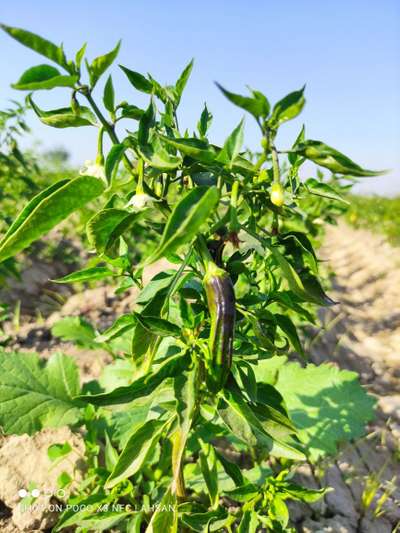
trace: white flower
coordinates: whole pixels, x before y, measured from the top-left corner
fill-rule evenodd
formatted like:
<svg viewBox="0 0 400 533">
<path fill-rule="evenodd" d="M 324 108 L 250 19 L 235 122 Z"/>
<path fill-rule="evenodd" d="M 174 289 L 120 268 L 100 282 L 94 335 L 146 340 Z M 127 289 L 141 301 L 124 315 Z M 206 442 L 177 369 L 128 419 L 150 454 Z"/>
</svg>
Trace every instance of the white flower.
<svg viewBox="0 0 400 533">
<path fill-rule="evenodd" d="M 136 193 L 138 194 L 133 195 L 129 201 L 127 205 L 128 206 L 135 208 L 133 209 L 138 211 L 143 210 L 146 206 L 146 204 L 152 204 L 155 200 L 150 195 L 143 193 Z"/>
<path fill-rule="evenodd" d="M 99 164 L 94 161 L 88 160 L 86 160 L 83 169 L 80 170 L 80 175 L 86 175 L 91 176 L 102 179 L 107 185 L 107 181 L 105 173 L 104 166 Z"/>
</svg>

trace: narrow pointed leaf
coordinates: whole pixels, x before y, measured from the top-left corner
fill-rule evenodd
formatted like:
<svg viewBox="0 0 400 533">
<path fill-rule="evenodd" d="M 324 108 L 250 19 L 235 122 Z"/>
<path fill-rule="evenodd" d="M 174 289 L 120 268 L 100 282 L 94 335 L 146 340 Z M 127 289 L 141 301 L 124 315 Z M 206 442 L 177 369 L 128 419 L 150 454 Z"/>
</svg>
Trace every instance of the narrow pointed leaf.
<svg viewBox="0 0 400 533">
<path fill-rule="evenodd" d="M 51 186 L 29 202 L 0 243 L 0 262 L 15 255 L 45 234 L 75 211 L 83 206 L 101 194 L 104 190 L 104 184 L 102 180 L 91 176 L 81 176 L 72 180 L 64 180 L 57 186 Z"/>
<path fill-rule="evenodd" d="M 180 103 L 181 97 L 184 89 L 190 76 L 193 66 L 194 61 L 193 58 L 185 68 L 181 74 L 175 85 L 176 100 L 175 102 L 177 106 Z"/>
<path fill-rule="evenodd" d="M 192 190 L 178 203 L 171 215 L 167 223 L 160 243 L 158 247 L 148 260 L 149 264 L 168 254 L 175 252 L 179 247 L 192 241 L 197 234 L 200 228 L 214 210 L 219 200 L 219 192 L 217 187 L 211 187 L 201 186 Z"/>
<path fill-rule="evenodd" d="M 72 108 L 62 108 L 46 111 L 39 108 L 33 101 L 31 97 L 29 97 L 29 101 L 35 113 L 44 124 L 57 128 L 77 127 L 97 125 L 95 117 L 89 108 L 82 106 L 79 107 L 79 114 L 75 113 Z"/>
<path fill-rule="evenodd" d="M 93 88 L 101 76 L 111 65 L 114 61 L 118 54 L 120 47 L 121 41 L 119 41 L 113 50 L 106 54 L 95 58 L 90 66 L 89 72 L 90 76 L 91 86 Z"/>
<path fill-rule="evenodd" d="M 317 164 L 330 170 L 335 173 L 340 174 L 358 177 L 364 177 L 383 175 L 386 171 L 376 171 L 364 169 L 349 158 L 340 152 L 322 142 L 314 140 L 308 140 L 297 145 L 296 152 Z"/>
<path fill-rule="evenodd" d="M 64 53 L 61 46 L 57 46 L 53 43 L 45 39 L 38 35 L 23 29 L 9 26 L 1 23 L 0 27 L 12 37 L 24 45 L 58 64 L 70 72 L 74 70 L 68 64 Z"/>
<path fill-rule="evenodd" d="M 242 119 L 238 125 L 229 136 L 226 140 L 222 149 L 218 155 L 216 161 L 232 166 L 233 162 L 239 154 L 240 151 L 243 144 L 244 136 L 244 120 Z"/>
<path fill-rule="evenodd" d="M 138 90 L 145 93 L 150 94 L 153 92 L 153 83 L 140 73 L 131 70 L 119 64 L 120 67 L 126 75 L 131 84 Z"/>
<path fill-rule="evenodd" d="M 219 83 L 216 83 L 217 86 L 230 101 L 237 106 L 247 111 L 253 115 L 257 119 L 260 117 L 265 117 L 268 115 L 269 109 L 266 105 L 266 101 L 262 99 L 256 97 L 252 97 L 244 96 L 237 94 L 231 92 L 222 87 Z"/>
<path fill-rule="evenodd" d="M 153 451 L 155 446 L 169 422 L 165 422 L 154 420 L 150 420 L 146 422 L 131 436 L 123 450 L 112 472 L 106 481 L 105 488 L 111 489 L 121 481 L 130 477 L 139 471 Z"/>
<path fill-rule="evenodd" d="M 295 91 L 289 94 L 275 104 L 274 108 L 273 108 L 271 120 L 274 125 L 279 125 L 284 122 L 290 120 L 294 118 L 300 113 L 303 108 L 305 104 L 304 92 L 305 86 L 298 91 Z"/>
<path fill-rule="evenodd" d="M 134 399 L 149 395 L 166 379 L 181 374 L 190 365 L 190 360 L 187 355 L 178 354 L 169 358 L 155 367 L 150 373 L 137 380 L 128 386 L 120 387 L 109 393 L 104 393 L 92 395 L 82 395 L 76 398 L 84 402 L 96 405 L 116 405 L 133 401 Z"/>
<path fill-rule="evenodd" d="M 78 76 L 71 76 L 61 75 L 57 68 L 43 64 L 31 68 L 24 72 L 18 81 L 12 85 L 13 88 L 19 90 L 27 90 L 31 91 L 40 90 L 48 90 L 57 87 L 69 87 L 73 88 L 78 79 Z"/>
</svg>

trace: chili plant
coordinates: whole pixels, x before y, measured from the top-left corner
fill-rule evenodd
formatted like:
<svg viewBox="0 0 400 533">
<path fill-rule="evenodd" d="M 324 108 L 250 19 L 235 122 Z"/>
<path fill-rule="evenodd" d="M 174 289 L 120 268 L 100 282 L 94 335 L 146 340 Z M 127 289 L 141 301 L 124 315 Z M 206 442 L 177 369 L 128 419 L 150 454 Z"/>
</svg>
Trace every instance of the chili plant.
<svg viewBox="0 0 400 533">
<path fill-rule="evenodd" d="M 73 525 L 92 530 L 119 526 L 121 531 L 257 531 L 290 531 L 287 498 L 313 502 L 326 492 L 298 486 L 290 480 L 297 463 L 311 457 L 273 380 L 265 379 L 265 363 L 285 364 L 287 354 L 305 357 L 298 328 L 315 320 L 315 308 L 334 304 L 321 285 L 313 240 L 322 217 L 333 219 L 342 210 L 340 193 L 357 177 L 376 175 L 324 143 L 306 138 L 304 126 L 291 148 L 283 150 L 275 146 L 278 128 L 299 115 L 305 103 L 304 87 L 287 95 L 272 106 L 264 93 L 253 89 L 245 97 L 217 85 L 228 100 L 250 114 L 260 128 L 260 152 L 254 155 L 244 150 L 244 120 L 230 133 L 222 147 L 208 139 L 212 114 L 205 105 L 194 131 L 180 131 L 177 111 L 194 63 L 190 62 L 173 85 L 163 86 L 154 77 L 120 66 L 133 88 L 149 96 L 146 110 L 117 98 L 111 74 L 106 80 L 100 101 L 96 95 L 100 79 L 115 60 L 120 46 L 92 61 L 85 60 L 86 45 L 68 60 L 62 47 L 24 30 L 2 25 L 7 34 L 57 65 L 41 64 L 26 71 L 13 87 L 30 92 L 28 101 L 41 122 L 53 128 L 94 127 L 98 130 L 97 156 L 78 177 L 57 182 L 34 197 L 14 220 L 0 243 L 0 262 L 14 256 L 82 206 L 95 199 L 100 208 L 87 224 L 87 238 L 98 262 L 56 281 L 60 284 L 98 280 L 114 283 L 118 292 L 137 286 L 130 312 L 118 317 L 108 330 L 91 333 L 90 342 L 107 347 L 116 359 L 104 379 L 80 389 L 73 360 L 57 353 L 44 368 L 35 355 L 1 354 L 2 375 L 0 419 L 6 433 L 32 433 L 47 425 L 86 425 L 88 474 L 73 502 L 92 503 L 92 511 L 64 512 L 55 530 Z M 69 106 L 43 110 L 31 93 L 59 88 L 70 91 Z M 301 181 L 298 172 L 306 159 L 333 172 L 337 177 L 325 182 L 321 175 Z M 143 271 L 152 267 L 155 274 L 145 287 L 142 282 Z M 160 259 L 168 259 L 170 267 L 161 271 L 155 266 Z M 124 509 L 110 510 L 101 506 L 122 501 Z M 351 413 L 361 429 L 365 419 L 362 414 Z M 105 137 L 112 145 L 105 152 Z M 109 379 L 115 369 L 120 377 Z M 104 445 L 105 460 L 98 453 Z"/>
</svg>

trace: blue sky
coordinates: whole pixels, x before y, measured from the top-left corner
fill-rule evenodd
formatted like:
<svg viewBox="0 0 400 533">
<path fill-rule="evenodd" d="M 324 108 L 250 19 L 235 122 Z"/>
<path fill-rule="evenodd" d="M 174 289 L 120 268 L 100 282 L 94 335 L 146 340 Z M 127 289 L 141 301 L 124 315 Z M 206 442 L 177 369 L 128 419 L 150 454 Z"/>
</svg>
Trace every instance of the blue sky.
<svg viewBox="0 0 400 533">
<path fill-rule="evenodd" d="M 308 138 L 321 140 L 342 151 L 366 168 L 392 170 L 386 177 L 364 179 L 358 190 L 366 192 L 400 193 L 400 3 L 394 0 L 346 1 L 285 0 L 211 1 L 193 2 L 173 0 L 112 0 L 71 0 L 60 2 L 45 0 L 2 0 L 0 10 L 0 20 L 4 23 L 29 29 L 57 43 L 63 41 L 67 55 L 72 56 L 84 41 L 88 41 L 88 55 L 91 59 L 110 50 L 121 37 L 122 47 L 117 62 L 140 72 L 149 72 L 162 83 L 173 83 L 188 60 L 195 57 L 195 67 L 181 104 L 180 121 L 183 126 L 194 128 L 205 100 L 215 116 L 211 134 L 216 142 L 222 142 L 241 118 L 242 112 L 230 104 L 213 84 L 215 79 L 230 90 L 244 94 L 246 84 L 264 92 L 272 102 L 306 83 L 307 104 L 300 118 L 283 126 L 277 142 L 281 149 L 289 147 L 304 121 Z M 95 132 L 88 128 L 61 130 L 44 127 L 33 116 L 30 121 L 34 136 L 46 148 L 63 145 L 70 151 L 74 164 L 95 157 Z M 44 62 L 42 58 L 2 33 L 0 37 L 2 83 L 0 89 L 0 106 L 4 105 L 8 99 L 25 96 L 9 87 L 27 68 Z M 112 70 L 118 97 L 138 105 L 145 105 L 146 99 L 132 88 L 116 65 Z M 69 105 L 68 89 L 37 93 L 36 100 L 45 109 Z M 246 119 L 246 143 L 253 149 L 259 144 L 259 133 L 249 115 Z M 103 90 L 99 82 L 98 95 Z"/>
</svg>

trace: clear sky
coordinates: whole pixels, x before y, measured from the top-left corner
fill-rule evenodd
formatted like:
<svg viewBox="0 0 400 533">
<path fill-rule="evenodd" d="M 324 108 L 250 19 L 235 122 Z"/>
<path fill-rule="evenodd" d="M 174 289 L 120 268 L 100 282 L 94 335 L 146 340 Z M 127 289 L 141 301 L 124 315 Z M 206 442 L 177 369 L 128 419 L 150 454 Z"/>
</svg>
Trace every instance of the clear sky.
<svg viewBox="0 0 400 533">
<path fill-rule="evenodd" d="M 230 104 L 212 83 L 217 80 L 228 89 L 244 94 L 246 84 L 264 92 L 272 102 L 306 83 L 307 104 L 300 118 L 283 126 L 278 142 L 280 148 L 288 148 L 305 121 L 307 138 L 323 140 L 367 168 L 392 170 L 386 177 L 364 179 L 359 191 L 368 192 L 400 193 L 400 2 L 393 0 L 274 0 L 221 1 L 143 0 L 0 0 L 0 21 L 36 32 L 57 43 L 63 41 L 67 55 L 71 56 L 87 40 L 89 59 L 109 51 L 121 37 L 122 47 L 117 62 L 143 73 L 149 72 L 162 83 L 173 83 L 188 60 L 195 57 L 195 67 L 182 102 L 180 114 L 180 124 L 194 128 L 205 100 L 214 114 L 212 133 L 215 142 L 222 142 L 241 118 L 241 111 Z M 0 36 L 0 65 L 1 71 L 0 106 L 4 105 L 8 99 L 25 96 L 9 87 L 28 67 L 45 62 L 42 57 L 28 50 L 2 32 Z M 95 156 L 94 132 L 89 128 L 61 130 L 45 127 L 32 117 L 30 121 L 35 138 L 46 148 L 64 145 L 70 152 L 73 162 L 78 164 Z M 134 90 L 115 65 L 114 81 L 119 97 L 137 105 L 145 105 L 145 98 Z M 36 100 L 45 109 L 69 105 L 68 90 L 59 89 L 37 93 Z M 258 146 L 258 131 L 249 115 L 246 119 L 246 142 L 252 149 Z"/>
</svg>

